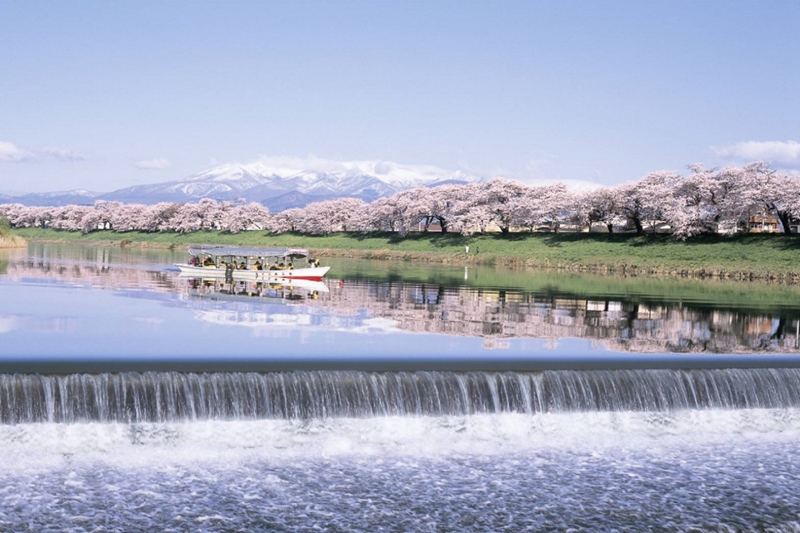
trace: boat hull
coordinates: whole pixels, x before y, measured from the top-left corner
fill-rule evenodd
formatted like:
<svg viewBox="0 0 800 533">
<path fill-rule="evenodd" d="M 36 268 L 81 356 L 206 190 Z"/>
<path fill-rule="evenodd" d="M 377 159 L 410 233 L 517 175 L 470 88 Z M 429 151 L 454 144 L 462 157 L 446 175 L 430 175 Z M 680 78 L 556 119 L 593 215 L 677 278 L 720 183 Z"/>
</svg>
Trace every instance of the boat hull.
<svg viewBox="0 0 800 533">
<path fill-rule="evenodd" d="M 236 269 L 231 272 L 234 281 L 246 281 L 267 282 L 273 280 L 298 280 L 321 281 L 323 277 L 331 267 L 325 266 L 323 267 L 297 268 L 289 270 L 258 270 L 246 269 L 242 270 Z M 186 264 L 176 264 L 175 266 L 179 268 L 183 276 L 189 277 L 213 279 L 226 279 L 226 269 L 213 267 L 203 267 Z"/>
</svg>

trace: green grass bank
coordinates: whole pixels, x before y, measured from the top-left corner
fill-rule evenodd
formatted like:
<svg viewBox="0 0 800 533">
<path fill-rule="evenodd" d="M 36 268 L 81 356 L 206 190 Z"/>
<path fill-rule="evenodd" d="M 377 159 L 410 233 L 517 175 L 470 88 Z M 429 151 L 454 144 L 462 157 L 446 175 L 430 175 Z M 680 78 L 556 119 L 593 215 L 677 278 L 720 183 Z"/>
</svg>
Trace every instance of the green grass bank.
<svg viewBox="0 0 800 533">
<path fill-rule="evenodd" d="M 189 234 L 97 231 L 86 235 L 80 233 L 38 228 L 14 229 L 13 234 L 35 241 L 74 242 L 126 246 L 182 247 L 191 244 L 220 244 L 249 246 L 304 247 L 323 257 L 343 257 L 465 264 L 475 264 L 562 269 L 577 272 L 587 272 L 686 277 L 772 280 L 793 283 L 800 283 L 800 236 L 766 235 L 709 236 L 680 241 L 662 235 L 556 234 L 465 235 L 417 233 L 402 237 L 396 234 L 339 233 L 323 236 L 291 234 L 272 235 L 264 232 L 246 232 L 235 234 L 220 232 L 197 232 Z"/>
</svg>

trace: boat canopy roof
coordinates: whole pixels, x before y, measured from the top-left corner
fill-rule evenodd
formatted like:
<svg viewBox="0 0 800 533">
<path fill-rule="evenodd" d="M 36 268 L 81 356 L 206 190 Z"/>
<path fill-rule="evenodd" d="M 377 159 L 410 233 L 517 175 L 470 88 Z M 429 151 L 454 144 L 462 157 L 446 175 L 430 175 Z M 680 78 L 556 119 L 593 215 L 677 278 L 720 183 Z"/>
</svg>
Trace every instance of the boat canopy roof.
<svg viewBox="0 0 800 533">
<path fill-rule="evenodd" d="M 308 256 L 308 250 L 300 248 L 263 248 L 247 247 L 225 246 L 205 246 L 190 246 L 189 251 L 190 255 L 195 256 L 201 255 L 216 256 L 266 257 L 291 257 L 298 258 Z"/>
</svg>

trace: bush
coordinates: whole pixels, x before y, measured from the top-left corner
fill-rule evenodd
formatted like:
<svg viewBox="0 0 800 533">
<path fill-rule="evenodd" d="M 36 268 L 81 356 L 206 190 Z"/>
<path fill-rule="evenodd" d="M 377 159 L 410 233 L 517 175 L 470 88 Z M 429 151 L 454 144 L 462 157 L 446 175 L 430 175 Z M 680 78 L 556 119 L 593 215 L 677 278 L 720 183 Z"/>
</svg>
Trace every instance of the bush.
<svg viewBox="0 0 800 533">
<path fill-rule="evenodd" d="M 11 226 L 9 221 L 5 216 L 0 216 L 0 236 L 7 236 L 11 234 Z"/>
</svg>

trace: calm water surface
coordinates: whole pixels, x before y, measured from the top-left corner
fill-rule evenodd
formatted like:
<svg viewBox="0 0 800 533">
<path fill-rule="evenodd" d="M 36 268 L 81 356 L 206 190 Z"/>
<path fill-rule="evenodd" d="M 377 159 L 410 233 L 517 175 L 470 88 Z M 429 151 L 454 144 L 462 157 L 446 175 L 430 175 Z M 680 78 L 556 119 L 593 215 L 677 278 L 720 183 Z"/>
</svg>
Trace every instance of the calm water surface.
<svg viewBox="0 0 800 533">
<path fill-rule="evenodd" d="M 186 259 L 181 252 L 32 244 L 27 251 L 0 251 L 0 391 L 0 531 L 305 531 L 311 529 L 381 531 L 800 531 L 800 372 L 797 367 L 800 293 L 796 287 L 673 280 L 629 279 L 361 261 L 336 261 L 323 286 L 228 285 L 180 278 L 171 266 Z"/>
<path fill-rule="evenodd" d="M 548 359 L 576 356 L 601 358 L 610 354 L 797 354 L 800 340 L 800 290 L 796 287 L 671 280 L 602 278 L 536 271 L 515 272 L 483 267 L 420 266 L 398 263 L 337 260 L 323 285 L 312 287 L 210 282 L 180 278 L 172 265 L 185 259 L 183 253 L 112 248 L 34 245 L 26 252 L 4 252 L 0 264 L 0 331 L 3 337 L 0 359 L 209 359 L 235 360 L 312 359 Z"/>
</svg>

